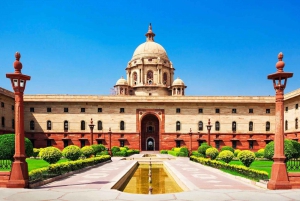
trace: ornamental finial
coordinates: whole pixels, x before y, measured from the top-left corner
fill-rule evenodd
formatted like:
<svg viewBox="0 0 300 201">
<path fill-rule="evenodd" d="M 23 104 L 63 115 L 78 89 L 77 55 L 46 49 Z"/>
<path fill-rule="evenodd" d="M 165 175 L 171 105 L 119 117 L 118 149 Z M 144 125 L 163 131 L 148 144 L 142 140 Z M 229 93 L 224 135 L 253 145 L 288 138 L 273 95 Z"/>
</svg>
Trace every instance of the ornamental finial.
<svg viewBox="0 0 300 201">
<path fill-rule="evenodd" d="M 152 41 L 153 42 L 154 41 L 154 37 L 155 35 L 152 30 L 152 27 L 151 22 L 148 28 L 148 31 L 145 36 L 146 36 L 146 41 L 149 42 L 147 41 Z"/>
<path fill-rule="evenodd" d="M 16 52 L 15 55 L 16 60 L 15 61 L 13 64 L 13 65 L 15 69 L 15 73 L 20 74 L 21 72 L 22 67 L 22 63 L 19 61 L 21 57 L 21 54 L 18 52 Z"/>
<path fill-rule="evenodd" d="M 278 62 L 276 63 L 276 67 L 278 72 L 283 72 L 283 67 L 284 69 L 285 64 L 282 60 L 283 58 L 283 54 L 281 51 L 278 55 Z"/>
</svg>

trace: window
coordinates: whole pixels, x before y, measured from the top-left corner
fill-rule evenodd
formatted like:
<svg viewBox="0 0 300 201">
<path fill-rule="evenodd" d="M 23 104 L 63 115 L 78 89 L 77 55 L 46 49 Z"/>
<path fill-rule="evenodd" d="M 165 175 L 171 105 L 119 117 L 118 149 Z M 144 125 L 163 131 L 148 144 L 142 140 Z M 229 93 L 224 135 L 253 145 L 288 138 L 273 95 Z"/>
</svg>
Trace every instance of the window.
<svg viewBox="0 0 300 201">
<path fill-rule="evenodd" d="M 125 109 L 124 108 L 120 108 L 120 113 L 124 113 L 125 111 Z"/>
<path fill-rule="evenodd" d="M 81 148 L 85 146 L 85 140 L 80 140 L 81 146 Z"/>
<path fill-rule="evenodd" d="M 285 124 L 285 130 L 288 130 L 288 121 L 286 119 Z"/>
<path fill-rule="evenodd" d="M 285 107 L 285 111 L 288 112 L 288 107 Z"/>
<path fill-rule="evenodd" d="M 67 113 L 68 112 L 68 108 L 64 108 L 64 112 Z"/>
<path fill-rule="evenodd" d="M 266 123 L 266 131 L 270 131 L 270 122 L 268 120 Z"/>
<path fill-rule="evenodd" d="M 270 109 L 266 109 L 266 113 L 270 113 Z"/>
<path fill-rule="evenodd" d="M 176 108 L 176 113 L 180 113 L 180 108 Z"/>
<path fill-rule="evenodd" d="M 67 131 L 68 129 L 68 121 L 66 119 L 64 122 L 64 130 Z"/>
<path fill-rule="evenodd" d="M 198 140 L 198 147 L 201 146 L 202 143 L 204 143 L 206 142 L 202 140 Z"/>
<path fill-rule="evenodd" d="M 295 109 L 298 109 L 298 104 L 296 104 L 295 107 Z"/>
<path fill-rule="evenodd" d="M 235 108 L 233 108 L 232 111 L 232 113 L 236 113 L 237 112 Z"/>
<path fill-rule="evenodd" d="M 2 127 L 5 127 L 5 117 L 2 117 L 1 119 L 1 123 Z"/>
<path fill-rule="evenodd" d="M 251 107 L 249 110 L 249 113 L 253 113 L 253 109 Z"/>
<path fill-rule="evenodd" d="M 232 142 L 232 148 L 235 149 L 237 148 L 237 142 L 238 141 L 234 140 Z"/>
<path fill-rule="evenodd" d="M 102 140 L 97 140 L 97 144 L 103 144 Z"/>
<path fill-rule="evenodd" d="M 220 147 L 220 142 L 221 141 L 217 140 L 215 142 L 215 148 L 219 149 Z"/>
<path fill-rule="evenodd" d="M 181 141 L 177 140 L 179 141 L 176 141 L 176 146 L 178 149 L 181 145 Z"/>
<path fill-rule="evenodd" d="M 102 113 L 102 108 L 98 108 L 98 113 Z"/>
<path fill-rule="evenodd" d="M 34 121 L 32 119 L 30 122 L 30 130 L 34 130 L 35 128 Z"/>
<path fill-rule="evenodd" d="M 85 108 L 81 108 L 81 112 L 84 113 L 85 112 Z"/>
<path fill-rule="evenodd" d="M 124 147 L 124 140 L 121 140 L 120 143 L 120 147 Z"/>
<path fill-rule="evenodd" d="M 30 107 L 30 112 L 34 112 L 34 108 L 32 107 Z"/>
<path fill-rule="evenodd" d="M 47 130 L 51 130 L 51 125 L 52 127 L 51 122 L 49 119 L 47 122 Z"/>
<path fill-rule="evenodd" d="M 215 126 L 215 130 L 218 131 L 220 130 L 220 123 L 217 121 L 216 120 Z"/>
<path fill-rule="evenodd" d="M 4 102 L 1 102 L 1 107 L 4 107 Z"/>
<path fill-rule="evenodd" d="M 51 108 L 49 106 L 47 109 L 47 112 L 51 112 Z"/>
<path fill-rule="evenodd" d="M 251 120 L 249 123 L 249 131 L 253 131 L 253 122 Z"/>
<path fill-rule="evenodd" d="M 215 111 L 215 113 L 220 113 L 220 109 L 218 108 L 216 108 Z"/>
<path fill-rule="evenodd" d="M 198 123 L 198 129 L 199 131 L 203 131 L 203 123 L 204 122 L 200 121 Z"/>
<path fill-rule="evenodd" d="M 45 146 L 49 147 L 52 146 L 52 142 L 51 139 L 47 139 L 47 145 Z"/>
<path fill-rule="evenodd" d="M 120 124 L 120 130 L 125 130 L 125 125 L 124 121 L 121 121 Z"/>
<path fill-rule="evenodd" d="M 82 120 L 81 123 L 81 130 L 85 130 L 85 121 Z"/>
<path fill-rule="evenodd" d="M 11 109 L 12 107 L 12 111 L 14 111 L 14 105 L 12 105 Z"/>
<path fill-rule="evenodd" d="M 68 146 L 68 140 L 63 140 L 64 148 Z"/>
<path fill-rule="evenodd" d="M 249 149 L 252 150 L 253 148 L 253 143 L 254 145 L 253 141 L 254 142 L 252 139 L 250 142 L 249 140 Z"/>
<path fill-rule="evenodd" d="M 102 121 L 98 121 L 97 126 L 98 126 L 98 130 L 102 130 L 103 129 L 102 126 Z"/>
<path fill-rule="evenodd" d="M 12 119 L 12 129 L 15 129 L 15 121 L 16 120 Z"/>
<path fill-rule="evenodd" d="M 198 111 L 198 113 L 203 113 L 203 109 L 201 108 L 199 108 Z"/>
<path fill-rule="evenodd" d="M 295 121 L 295 129 L 298 129 L 298 118 L 296 118 Z"/>
<path fill-rule="evenodd" d="M 235 121 L 233 121 L 232 124 L 232 131 L 235 132 L 236 130 L 236 126 L 237 126 Z"/>
<path fill-rule="evenodd" d="M 180 121 L 177 121 L 176 124 L 176 131 L 180 131 L 181 127 Z"/>
</svg>

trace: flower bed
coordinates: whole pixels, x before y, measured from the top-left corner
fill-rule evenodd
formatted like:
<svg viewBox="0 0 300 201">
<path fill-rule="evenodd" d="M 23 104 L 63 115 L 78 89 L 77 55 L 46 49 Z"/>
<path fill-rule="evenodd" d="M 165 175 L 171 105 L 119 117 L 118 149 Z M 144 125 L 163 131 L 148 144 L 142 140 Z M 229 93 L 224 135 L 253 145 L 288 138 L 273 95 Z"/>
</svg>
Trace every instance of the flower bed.
<svg viewBox="0 0 300 201">
<path fill-rule="evenodd" d="M 201 164 L 219 169 L 224 169 L 234 171 L 239 173 L 247 177 L 254 178 L 252 179 L 259 180 L 266 180 L 270 177 L 268 177 L 268 173 L 265 171 L 254 170 L 244 166 L 238 165 L 232 165 L 220 162 L 215 160 L 211 160 L 206 158 L 191 156 L 190 159 L 192 161 L 197 162 Z"/>
</svg>

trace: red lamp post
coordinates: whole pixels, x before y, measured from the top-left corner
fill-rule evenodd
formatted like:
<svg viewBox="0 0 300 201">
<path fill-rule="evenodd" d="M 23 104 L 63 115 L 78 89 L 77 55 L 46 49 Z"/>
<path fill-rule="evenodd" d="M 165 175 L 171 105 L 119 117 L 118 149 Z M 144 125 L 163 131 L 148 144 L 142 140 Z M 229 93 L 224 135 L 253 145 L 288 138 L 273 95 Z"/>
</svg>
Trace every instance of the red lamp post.
<svg viewBox="0 0 300 201">
<path fill-rule="evenodd" d="M 24 75 L 21 72 L 22 67 L 22 63 L 19 61 L 21 56 L 19 52 L 15 53 L 16 60 L 14 63 L 15 72 L 6 74 L 6 77 L 11 79 L 12 86 L 15 94 L 15 121 L 16 119 L 15 128 L 15 150 L 14 161 L 12 164 L 12 168 L 10 178 L 7 184 L 7 188 L 23 188 L 28 187 L 28 166 L 26 161 L 25 148 L 24 122 L 24 115 L 23 96 L 24 90 L 25 92 L 26 80 L 30 80 L 30 76 Z"/>
<path fill-rule="evenodd" d="M 209 118 L 207 127 L 208 133 L 208 145 L 210 145 L 210 133 L 212 125 L 210 124 L 210 120 Z"/>
<path fill-rule="evenodd" d="M 190 156 L 192 153 L 192 129 L 190 127 L 189 137 L 190 135 Z"/>
<path fill-rule="evenodd" d="M 267 185 L 268 189 L 273 189 L 271 190 L 280 189 L 291 189 L 291 185 L 289 181 L 285 161 L 286 158 L 284 154 L 284 96 L 284 90 L 286 86 L 287 79 L 293 76 L 293 73 L 282 72 L 285 64 L 282 60 L 283 54 L 280 52 L 278 55 L 278 60 L 279 60 L 276 64 L 277 72 L 273 74 L 268 75 L 268 79 L 273 80 L 273 85 L 276 92 L 275 128 L 274 149 L 274 154 L 273 158 L 274 162 L 272 166 L 271 175 L 270 180 Z"/>
<path fill-rule="evenodd" d="M 93 145 L 93 131 L 95 124 L 94 126 L 93 121 L 91 117 L 90 125 L 89 123 L 91 137 L 91 145 Z"/>
</svg>

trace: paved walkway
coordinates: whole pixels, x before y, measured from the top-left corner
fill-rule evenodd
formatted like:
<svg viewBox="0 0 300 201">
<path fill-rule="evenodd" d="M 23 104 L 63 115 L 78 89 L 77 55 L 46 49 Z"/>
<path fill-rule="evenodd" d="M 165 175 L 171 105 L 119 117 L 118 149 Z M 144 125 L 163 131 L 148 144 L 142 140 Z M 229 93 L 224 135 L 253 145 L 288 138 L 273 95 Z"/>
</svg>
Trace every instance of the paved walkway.
<svg viewBox="0 0 300 201">
<path fill-rule="evenodd" d="M 177 158 L 177 160 L 164 160 L 165 166 L 178 176 L 178 181 L 182 183 L 191 190 L 180 193 L 176 193 L 153 195 L 130 194 L 111 189 L 118 180 L 137 162 L 133 160 L 122 160 L 114 157 L 112 162 L 100 166 L 81 173 L 75 174 L 64 179 L 47 184 L 36 189 L 10 189 L 0 188 L 0 200 L 19 200 L 26 201 L 55 200 L 66 201 L 73 200 L 77 201 L 84 200 L 90 201 L 103 200 L 130 201 L 167 201 L 171 200 L 184 201 L 194 201 L 203 200 L 216 201 L 220 200 L 224 201 L 241 200 L 261 201 L 262 200 L 283 201 L 300 200 L 300 190 L 279 190 L 273 191 L 265 189 L 265 185 L 261 184 L 257 186 L 245 179 L 238 179 L 232 175 L 228 175 L 218 170 L 207 167 L 190 161 L 186 158 Z"/>
</svg>

